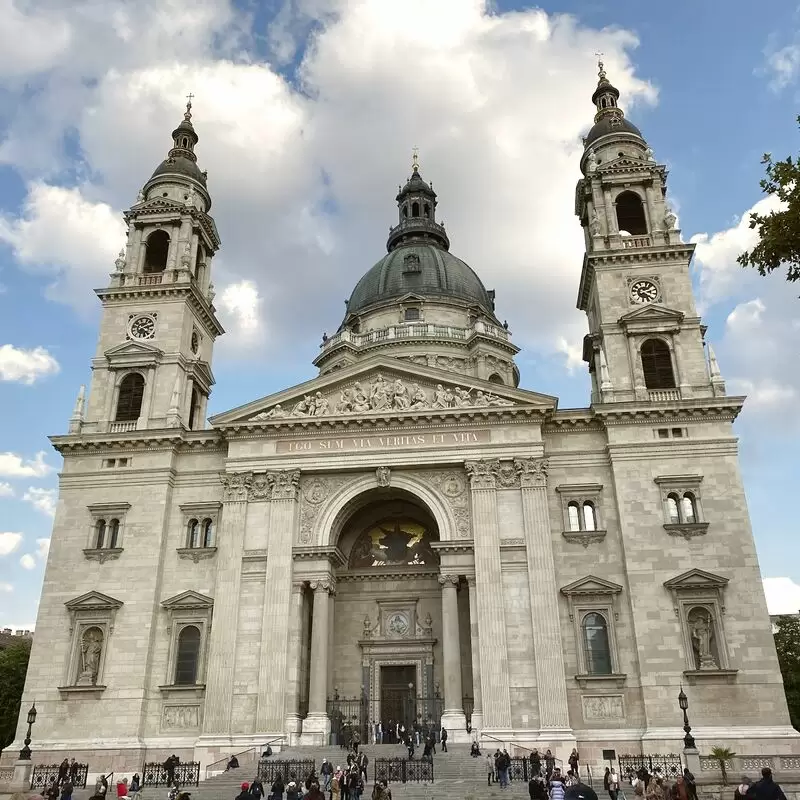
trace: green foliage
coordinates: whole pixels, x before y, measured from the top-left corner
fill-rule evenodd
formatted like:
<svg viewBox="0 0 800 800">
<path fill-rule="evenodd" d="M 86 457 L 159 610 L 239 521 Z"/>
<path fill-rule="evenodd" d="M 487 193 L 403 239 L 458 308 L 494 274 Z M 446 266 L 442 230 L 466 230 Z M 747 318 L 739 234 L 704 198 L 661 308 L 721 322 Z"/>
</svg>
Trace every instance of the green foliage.
<svg viewBox="0 0 800 800">
<path fill-rule="evenodd" d="M 774 638 L 776 648 L 792 725 L 800 731 L 800 618 L 792 616 L 779 616 L 776 621 L 776 630 Z"/>
<path fill-rule="evenodd" d="M 723 784 L 727 784 L 727 771 L 726 762 L 730 761 L 737 753 L 726 747 L 716 746 L 710 749 L 710 756 L 719 762 L 722 775 Z"/>
<path fill-rule="evenodd" d="M 0 651 L 0 750 L 8 746 L 13 740 L 15 736 L 21 701 L 30 653 L 30 646 L 28 642 L 20 642 Z"/>
<path fill-rule="evenodd" d="M 742 266 L 755 268 L 763 277 L 782 265 L 786 265 L 788 282 L 800 280 L 800 160 L 795 160 L 790 156 L 780 161 L 774 161 L 771 154 L 767 153 L 761 158 L 765 168 L 766 177 L 759 182 L 765 194 L 774 195 L 782 201 L 782 208 L 765 215 L 754 213 L 750 215 L 750 229 L 758 229 L 759 243 L 751 250 L 740 255 L 737 260 Z"/>
</svg>

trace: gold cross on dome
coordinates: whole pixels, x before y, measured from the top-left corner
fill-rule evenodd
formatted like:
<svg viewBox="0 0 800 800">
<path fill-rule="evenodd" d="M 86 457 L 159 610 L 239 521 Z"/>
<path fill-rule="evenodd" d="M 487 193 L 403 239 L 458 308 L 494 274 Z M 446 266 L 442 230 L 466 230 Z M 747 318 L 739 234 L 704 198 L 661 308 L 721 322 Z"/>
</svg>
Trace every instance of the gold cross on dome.
<svg viewBox="0 0 800 800">
<path fill-rule="evenodd" d="M 194 97 L 194 93 L 190 93 L 186 96 L 189 103 L 187 104 L 191 106 L 191 102 Z"/>
</svg>

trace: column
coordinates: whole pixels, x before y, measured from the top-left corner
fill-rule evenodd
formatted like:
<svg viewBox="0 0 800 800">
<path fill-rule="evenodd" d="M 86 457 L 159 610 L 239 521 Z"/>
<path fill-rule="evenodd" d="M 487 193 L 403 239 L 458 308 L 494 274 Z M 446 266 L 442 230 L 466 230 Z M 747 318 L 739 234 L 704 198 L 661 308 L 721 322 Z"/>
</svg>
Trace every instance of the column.
<svg viewBox="0 0 800 800">
<path fill-rule="evenodd" d="M 469 599 L 471 656 L 473 685 L 473 709 L 471 723 L 473 734 L 479 734 L 483 727 L 482 687 L 481 682 L 481 666 L 479 648 L 479 641 L 476 580 L 473 576 L 467 576 Z"/>
<path fill-rule="evenodd" d="M 252 472 L 221 474 L 223 486 L 223 501 L 221 529 L 217 538 L 216 564 L 217 568 L 214 596 L 213 622 L 210 631 L 203 728 L 203 734 L 228 734 L 230 730 L 233 685 L 235 678 L 235 663 L 239 608 L 241 572 L 241 555 L 243 550 L 248 498 L 253 478 Z"/>
<path fill-rule="evenodd" d="M 289 645 L 287 655 L 287 666 L 285 718 L 285 728 L 288 735 L 290 746 L 296 745 L 302 726 L 299 710 L 300 694 L 300 674 L 301 646 L 304 581 L 293 581 L 290 605 L 289 624 Z"/>
<path fill-rule="evenodd" d="M 330 596 L 334 591 L 333 579 L 329 576 L 310 581 L 309 586 L 314 591 L 310 663 L 309 712 L 303 726 L 303 744 L 326 745 L 330 729 L 330 721 L 327 715 L 327 693 L 329 637 Z"/>
<path fill-rule="evenodd" d="M 455 738 L 465 730 L 465 716 L 463 710 L 463 698 L 457 592 L 459 576 L 446 574 L 439 577 L 439 582 L 442 588 L 442 632 L 444 687 L 444 708 L 442 718 L 442 724 Z"/>
<path fill-rule="evenodd" d="M 477 614 L 479 638 L 480 673 L 487 676 L 486 684 L 482 685 L 484 727 L 490 731 L 502 731 L 511 728 L 509 675 L 499 542 L 499 529 L 497 513 L 496 479 L 499 469 L 499 460 L 465 462 L 465 467 L 470 479 L 473 516 L 474 551 L 477 595 Z"/>
<path fill-rule="evenodd" d="M 558 589 L 556 585 L 546 487 L 548 463 L 546 459 L 525 458 L 513 460 L 520 478 L 528 569 L 532 626 L 536 633 L 535 659 L 540 729 L 558 730 L 571 735 L 568 708 L 558 604 Z"/>
<path fill-rule="evenodd" d="M 261 641 L 262 653 L 260 658 L 256 723 L 256 733 L 282 734 L 285 718 L 287 683 L 283 678 L 286 674 L 290 632 L 290 609 L 292 598 L 292 572 L 293 568 L 292 547 L 294 538 L 299 470 L 269 471 L 258 483 L 262 491 L 268 492 L 270 506 L 268 529 L 268 543 Z"/>
</svg>

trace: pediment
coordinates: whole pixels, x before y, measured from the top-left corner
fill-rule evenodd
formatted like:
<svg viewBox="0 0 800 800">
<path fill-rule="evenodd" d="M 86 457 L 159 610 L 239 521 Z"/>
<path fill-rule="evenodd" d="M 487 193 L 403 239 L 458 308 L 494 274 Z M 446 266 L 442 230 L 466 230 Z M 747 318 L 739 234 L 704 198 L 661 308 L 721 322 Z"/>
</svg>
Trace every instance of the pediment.
<svg viewBox="0 0 800 800">
<path fill-rule="evenodd" d="M 162 601 L 161 604 L 165 609 L 172 610 L 195 609 L 201 608 L 205 609 L 213 607 L 214 599 L 191 590 L 189 590 Z"/>
<path fill-rule="evenodd" d="M 211 424 L 216 427 L 249 423 L 276 423 L 306 419 L 316 421 L 364 416 L 394 416 L 412 414 L 451 414 L 463 411 L 497 411 L 519 407 L 537 407 L 543 411 L 556 408 L 557 398 L 458 375 L 450 371 L 414 364 L 384 356 L 375 356 L 211 418 Z"/>
<path fill-rule="evenodd" d="M 674 590 L 723 588 L 728 584 L 729 579 L 700 569 L 695 568 L 677 576 L 664 582 L 664 586 L 669 589 Z"/>
<path fill-rule="evenodd" d="M 186 204 L 174 200 L 169 198 L 159 197 L 155 197 L 136 204 L 133 208 L 138 213 L 163 213 L 184 212 L 187 208 Z"/>
<path fill-rule="evenodd" d="M 617 594 L 621 593 L 623 587 L 615 583 L 592 575 L 588 575 L 561 588 L 560 592 L 566 596 L 583 595 L 604 595 Z"/>
<path fill-rule="evenodd" d="M 107 595 L 96 591 L 92 591 L 66 602 L 65 605 L 70 612 L 85 610 L 116 610 L 122 606 L 123 602 Z"/>
<path fill-rule="evenodd" d="M 619 320 L 620 324 L 628 324 L 642 322 L 652 323 L 655 322 L 681 322 L 685 316 L 683 312 L 654 303 L 650 303 L 639 307 L 621 316 Z"/>
<path fill-rule="evenodd" d="M 163 351 L 156 347 L 145 342 L 130 340 L 105 351 L 104 355 L 110 366 L 133 366 L 142 364 L 151 364 L 159 361 L 163 355 Z"/>
<path fill-rule="evenodd" d="M 597 165 L 597 172 L 603 172 L 624 169 L 629 171 L 648 170 L 654 166 L 653 162 L 647 162 L 629 157 L 630 156 L 616 157 L 610 161 Z"/>
</svg>

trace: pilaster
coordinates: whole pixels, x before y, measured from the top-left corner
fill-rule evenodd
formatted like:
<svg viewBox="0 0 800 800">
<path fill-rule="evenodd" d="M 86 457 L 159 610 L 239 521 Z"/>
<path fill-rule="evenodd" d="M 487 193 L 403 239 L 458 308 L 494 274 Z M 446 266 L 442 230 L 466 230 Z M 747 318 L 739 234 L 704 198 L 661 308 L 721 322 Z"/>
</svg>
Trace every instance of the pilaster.
<svg viewBox="0 0 800 800">
<path fill-rule="evenodd" d="M 208 647 L 209 657 L 203 727 L 204 734 L 228 734 L 230 729 L 240 594 L 241 570 L 241 555 L 243 551 L 248 499 L 253 479 L 252 472 L 222 474 L 223 494 L 222 523 L 217 545 L 217 567 L 214 598 L 214 611 Z"/>
<path fill-rule="evenodd" d="M 471 718 L 471 726 L 473 734 L 479 734 L 484 726 L 481 677 L 481 668 L 479 634 L 477 616 L 477 592 L 475 576 L 467 576 L 469 600 L 470 633 L 473 688 L 473 710 Z"/>
<path fill-rule="evenodd" d="M 285 720 L 287 687 L 287 666 L 290 637 L 290 611 L 292 600 L 292 545 L 294 537 L 297 506 L 297 491 L 301 471 L 295 470 L 268 471 L 259 481 L 260 493 L 263 499 L 269 499 L 267 561 L 265 575 L 265 588 L 261 639 L 263 651 L 260 659 L 256 729 L 260 733 L 281 732 Z"/>
<path fill-rule="evenodd" d="M 540 729 L 547 730 L 569 731 L 570 727 L 558 606 L 558 590 L 556 585 L 546 488 L 548 463 L 546 459 L 525 458 L 513 460 L 520 479 L 528 569 L 532 623 L 536 642 L 535 657 Z"/>
<path fill-rule="evenodd" d="M 484 725 L 489 730 L 509 729 L 511 725 L 509 674 L 499 541 L 496 482 L 500 466 L 497 460 L 479 460 L 464 463 L 470 479 L 474 530 L 474 550 L 477 596 L 478 624 L 481 665 L 491 669 L 481 670 Z"/>
<path fill-rule="evenodd" d="M 285 729 L 291 746 L 297 743 L 302 726 L 299 707 L 300 695 L 300 674 L 301 642 L 304 581 L 292 581 L 289 622 L 289 645 L 287 653 L 287 666 L 285 720 Z"/>
</svg>

